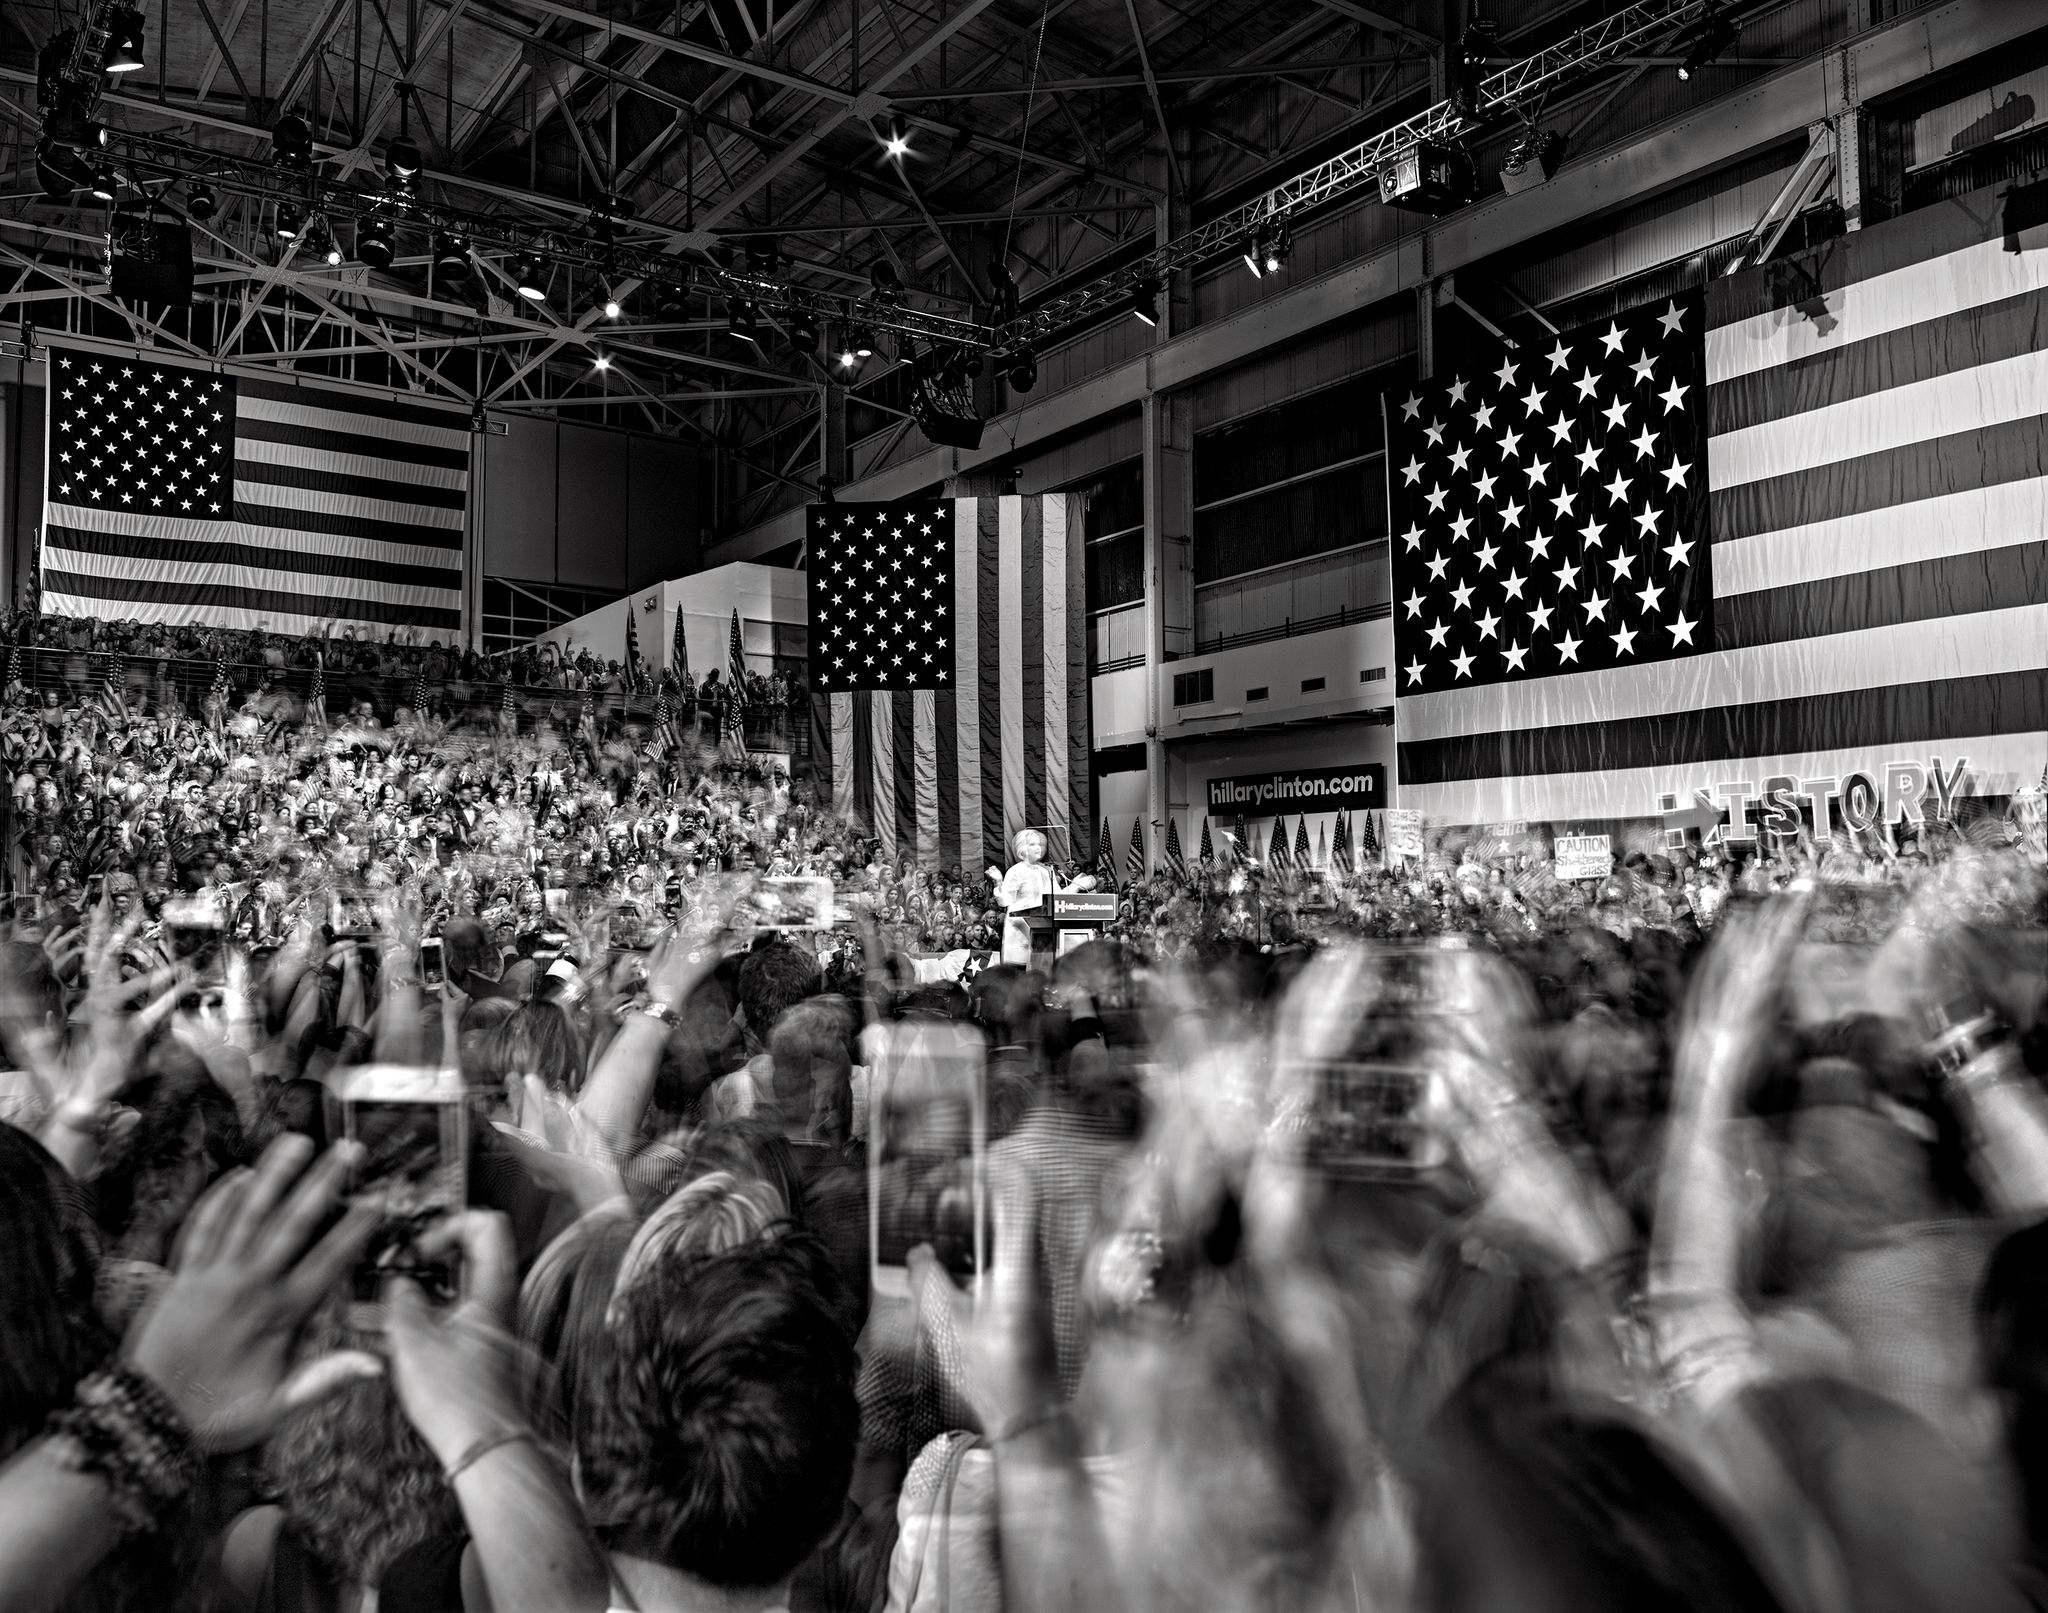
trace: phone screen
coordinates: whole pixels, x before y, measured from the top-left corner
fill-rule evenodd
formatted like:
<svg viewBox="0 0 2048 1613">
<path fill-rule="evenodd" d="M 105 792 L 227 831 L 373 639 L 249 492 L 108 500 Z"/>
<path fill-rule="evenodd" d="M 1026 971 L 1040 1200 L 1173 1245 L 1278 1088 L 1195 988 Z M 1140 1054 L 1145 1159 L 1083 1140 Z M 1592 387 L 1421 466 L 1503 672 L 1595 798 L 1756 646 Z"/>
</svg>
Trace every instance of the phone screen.
<svg viewBox="0 0 2048 1613">
<path fill-rule="evenodd" d="M 883 1057 L 877 1063 L 870 1109 L 870 1244 L 872 1277 L 878 1293 L 907 1293 L 908 1256 L 919 1245 L 930 1245 L 941 1266 L 963 1279 L 982 1270 L 993 1238 L 986 1188 L 987 1123 L 983 1085 L 983 1044 L 972 1028 L 944 1022 L 901 1022 L 890 1027 Z"/>
<path fill-rule="evenodd" d="M 421 939 L 419 951 L 420 976 L 423 987 L 438 990 L 445 982 L 444 953 L 439 936 Z"/>
<path fill-rule="evenodd" d="M 467 1203 L 467 1113 L 460 1100 L 379 1099 L 344 1102 L 346 1134 L 365 1151 L 351 1184 L 351 1203 L 372 1203 L 381 1213 L 379 1229 L 359 1262 L 355 1277 L 355 1298 L 373 1301 L 385 1278 L 396 1275 L 412 1276 L 437 1300 L 456 1297 L 454 1257 L 423 1257 L 416 1245 L 420 1234 Z"/>
<path fill-rule="evenodd" d="M 1309 1066 L 1311 1101 L 1304 1129 L 1303 1155 L 1308 1164 L 1332 1176 L 1381 1177 L 1433 1169 L 1448 1161 L 1448 1143 L 1428 1122 L 1430 1074 L 1420 1066 L 1364 1061 L 1332 1061 Z"/>
</svg>

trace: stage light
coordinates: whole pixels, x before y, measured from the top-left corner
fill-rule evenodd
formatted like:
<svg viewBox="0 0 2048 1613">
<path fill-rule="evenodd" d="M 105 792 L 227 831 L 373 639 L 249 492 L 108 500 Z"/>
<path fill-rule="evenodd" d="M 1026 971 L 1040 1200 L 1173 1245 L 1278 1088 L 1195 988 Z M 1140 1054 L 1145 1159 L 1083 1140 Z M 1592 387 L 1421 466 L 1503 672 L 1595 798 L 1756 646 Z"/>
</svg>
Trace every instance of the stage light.
<svg viewBox="0 0 2048 1613">
<path fill-rule="evenodd" d="M 1148 276 L 1140 279 L 1133 284 L 1129 299 L 1129 311 L 1139 320 L 1148 326 L 1156 326 L 1158 319 L 1158 298 L 1162 283 L 1155 277 Z"/>
<path fill-rule="evenodd" d="M 608 353 L 601 348 L 593 348 L 593 368 L 600 372 L 608 371 L 611 366 L 611 359 Z"/>
<path fill-rule="evenodd" d="M 107 19 L 108 37 L 102 61 L 102 71 L 108 74 L 123 74 L 140 70 L 145 64 L 142 54 L 145 37 L 145 20 L 139 11 L 125 7 L 113 11 Z"/>
<path fill-rule="evenodd" d="M 217 193 L 205 182 L 195 182 L 189 187 L 186 211 L 192 219 L 203 221 L 212 218 L 218 210 L 219 203 Z"/>
<path fill-rule="evenodd" d="M 821 341 L 821 325 L 816 312 L 806 309 L 796 311 L 790 316 L 789 331 L 791 345 L 799 352 L 815 353 Z"/>
<path fill-rule="evenodd" d="M 1711 10 L 1679 35 L 1679 43 L 1688 47 L 1677 69 L 1677 76 L 1682 81 L 1690 81 L 1703 68 L 1733 46 L 1736 40 L 1735 28 L 1719 10 Z"/>
<path fill-rule="evenodd" d="M 1291 253 L 1291 234 L 1285 226 L 1278 226 L 1271 231 L 1264 244 L 1263 268 L 1266 274 L 1275 274 L 1284 269 Z"/>
<path fill-rule="evenodd" d="M 686 318 L 689 312 L 689 296 L 688 289 L 664 282 L 656 288 L 655 306 L 658 317 L 666 321 L 674 321 Z"/>
<path fill-rule="evenodd" d="M 1510 193 L 1518 193 L 1548 182 L 1560 164 L 1566 147 L 1566 137 L 1556 130 L 1538 130 L 1532 126 L 1526 129 L 1510 148 L 1503 163 L 1501 174 L 1504 189 Z"/>
<path fill-rule="evenodd" d="M 1459 58 L 1454 74 L 1455 80 L 1450 98 L 1453 111 L 1461 119 L 1471 119 L 1477 114 L 1479 88 L 1484 79 L 1486 60 L 1498 45 L 1499 25 L 1495 19 L 1473 18 L 1461 34 Z"/>
<path fill-rule="evenodd" d="M 379 215 L 370 215 L 359 222 L 356 234 L 356 257 L 368 268 L 385 269 L 390 267 L 395 258 L 394 223 L 390 218 Z"/>
<path fill-rule="evenodd" d="M 419 146 L 408 137 L 402 135 L 387 144 L 385 155 L 385 167 L 388 177 L 401 185 L 409 185 L 418 175 L 422 166 L 422 158 Z"/>
<path fill-rule="evenodd" d="M 836 357 L 837 366 L 843 371 L 850 372 L 858 367 L 860 359 L 849 340 L 842 343 Z"/>
<path fill-rule="evenodd" d="M 306 217 L 304 209 L 295 204 L 280 202 L 277 207 L 274 223 L 274 233 L 277 239 L 289 241 L 298 239 L 305 226 Z"/>
<path fill-rule="evenodd" d="M 92 164 L 88 189 L 94 199 L 105 202 L 113 202 L 118 192 L 120 180 L 116 171 L 105 164 Z"/>
<path fill-rule="evenodd" d="M 857 331 L 854 341 L 854 350 L 858 360 L 865 360 L 874 356 L 875 350 L 873 333 L 865 329 Z"/>
<path fill-rule="evenodd" d="M 514 260 L 512 276 L 517 293 L 521 298 L 533 302 L 543 302 L 546 297 L 540 263 L 531 256 L 522 256 Z"/>
<path fill-rule="evenodd" d="M 308 255 L 331 267 L 338 266 L 344 261 L 344 254 L 324 218 L 314 217 L 307 226 L 304 235 Z"/>
<path fill-rule="evenodd" d="M 892 116 L 889 125 L 889 132 L 885 142 L 885 152 L 891 158 L 900 160 L 909 154 L 910 148 L 907 126 L 901 116 Z"/>
<path fill-rule="evenodd" d="M 49 136 L 44 136 L 38 143 L 36 155 L 37 178 L 47 199 L 55 201 L 68 200 L 78 190 L 92 181 L 91 166 L 77 152 Z"/>
<path fill-rule="evenodd" d="M 870 280 L 872 294 L 876 302 L 885 306 L 893 305 L 900 299 L 901 281 L 893 264 L 886 259 L 878 259 L 870 266 Z"/>
<path fill-rule="evenodd" d="M 1010 358 L 1006 374 L 1009 385 L 1018 392 L 1028 392 L 1034 387 L 1038 378 L 1038 367 L 1034 356 L 1028 349 L 1015 354 Z"/>
<path fill-rule="evenodd" d="M 603 316 L 608 320 L 616 320 L 621 317 L 623 310 L 622 306 L 616 294 L 608 292 L 602 307 Z"/>
<path fill-rule="evenodd" d="M 435 236 L 433 243 L 433 266 L 436 273 L 463 273 L 469 268 L 468 244 L 466 238 L 457 234 L 442 233 Z"/>
<path fill-rule="evenodd" d="M 758 307 L 752 300 L 743 298 L 729 299 L 727 311 L 728 334 L 735 338 L 759 345 Z"/>
<path fill-rule="evenodd" d="M 745 244 L 745 258 L 748 270 L 753 273 L 764 276 L 774 275 L 782 264 L 779 236 L 773 235 L 749 237 Z"/>
<path fill-rule="evenodd" d="M 288 114 L 274 125 L 272 132 L 272 157 L 277 166 L 290 170 L 302 170 L 310 165 L 313 152 L 312 130 L 303 119 L 294 114 Z"/>
</svg>

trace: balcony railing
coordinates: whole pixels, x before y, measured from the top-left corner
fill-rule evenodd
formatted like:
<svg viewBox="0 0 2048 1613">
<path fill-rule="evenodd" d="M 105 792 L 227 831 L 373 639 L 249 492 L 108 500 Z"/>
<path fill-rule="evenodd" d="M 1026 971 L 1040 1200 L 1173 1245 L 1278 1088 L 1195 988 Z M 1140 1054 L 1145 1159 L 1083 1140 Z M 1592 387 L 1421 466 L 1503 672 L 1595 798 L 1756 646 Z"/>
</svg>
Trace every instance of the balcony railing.
<svg viewBox="0 0 2048 1613">
<path fill-rule="evenodd" d="M 1335 612 L 1311 618 L 1289 619 L 1260 628 L 1199 641 L 1193 653 L 1206 654 L 1257 643 L 1305 635 L 1347 625 L 1391 617 L 1392 605 L 1389 601 L 1354 607 L 1341 607 Z"/>
</svg>

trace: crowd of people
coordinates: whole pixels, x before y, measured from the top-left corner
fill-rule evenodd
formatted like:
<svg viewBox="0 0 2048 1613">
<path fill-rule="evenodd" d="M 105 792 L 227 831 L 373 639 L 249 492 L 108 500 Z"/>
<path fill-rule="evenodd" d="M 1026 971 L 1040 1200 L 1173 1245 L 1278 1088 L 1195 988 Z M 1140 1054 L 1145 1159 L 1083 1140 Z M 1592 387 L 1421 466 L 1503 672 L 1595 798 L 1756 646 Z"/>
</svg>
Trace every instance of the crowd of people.
<svg viewBox="0 0 2048 1613">
<path fill-rule="evenodd" d="M 1311 873 L 1230 856 L 1125 880 L 1104 938 L 1028 965 L 994 961 L 1001 916 L 985 871 L 900 864 L 788 777 L 638 712 L 551 701 L 520 723 L 344 697 L 349 666 L 401 685 L 428 652 L 320 647 L 329 706 L 240 675 L 224 697 L 160 701 L 92 657 L 224 659 L 220 647 L 153 629 L 118 640 L 30 628 L 81 662 L 60 691 L 13 679 L 1 716 L 18 890 L 0 959 L 0 1608 L 268 1613 L 767 1613 L 1657 1609 L 2002 1613 L 2048 1602 L 2048 1021 L 2039 827 L 1745 848 L 1645 846 L 1600 880 L 1559 881 L 1538 847 L 1452 840 L 1426 858 Z M 749 885 L 782 874 L 829 877 L 841 920 L 827 931 L 750 930 Z"/>
</svg>

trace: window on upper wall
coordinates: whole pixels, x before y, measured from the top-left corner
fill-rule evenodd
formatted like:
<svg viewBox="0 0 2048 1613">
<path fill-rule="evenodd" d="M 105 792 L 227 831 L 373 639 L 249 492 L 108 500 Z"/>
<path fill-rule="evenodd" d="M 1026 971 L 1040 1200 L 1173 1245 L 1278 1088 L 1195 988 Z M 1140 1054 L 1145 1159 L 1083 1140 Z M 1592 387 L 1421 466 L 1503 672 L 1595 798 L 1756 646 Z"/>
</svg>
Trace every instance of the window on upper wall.
<svg viewBox="0 0 2048 1613">
<path fill-rule="evenodd" d="M 1085 499 L 1083 525 L 1087 610 L 1095 612 L 1135 603 L 1143 598 L 1143 499 L 1142 462 L 1133 459 L 1111 467 L 1082 489 Z"/>
<path fill-rule="evenodd" d="M 1175 674 L 1173 685 L 1173 704 L 1180 706 L 1212 702 L 1214 698 L 1213 669 L 1205 668 L 1195 671 Z"/>
<path fill-rule="evenodd" d="M 2048 44 L 2037 40 L 1971 60 L 1950 71 L 1918 80 L 1900 93 L 1872 105 L 1860 120 L 1864 223 L 1873 223 L 1991 186 L 2037 179 L 2048 165 Z"/>
</svg>

